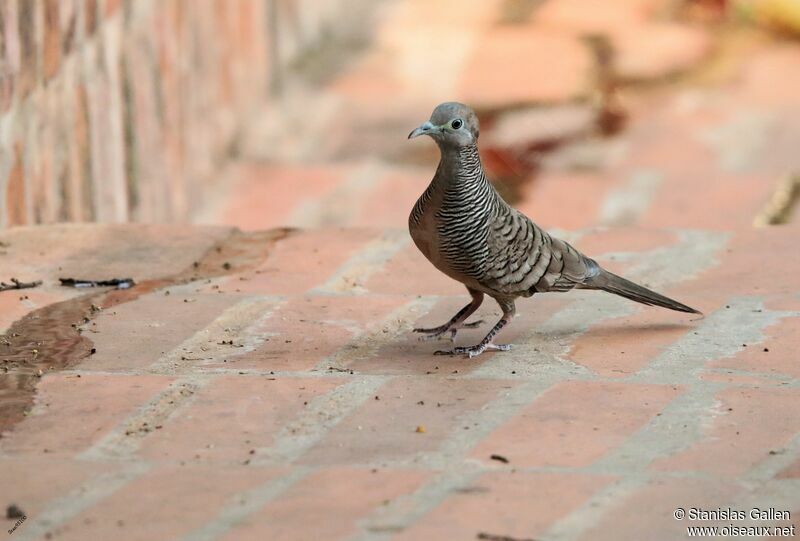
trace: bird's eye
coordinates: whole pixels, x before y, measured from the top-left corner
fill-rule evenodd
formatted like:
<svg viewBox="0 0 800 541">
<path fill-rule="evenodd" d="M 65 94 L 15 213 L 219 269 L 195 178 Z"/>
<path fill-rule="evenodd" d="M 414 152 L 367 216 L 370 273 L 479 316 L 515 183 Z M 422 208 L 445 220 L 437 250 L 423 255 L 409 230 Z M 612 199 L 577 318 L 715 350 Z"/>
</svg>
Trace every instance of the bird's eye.
<svg viewBox="0 0 800 541">
<path fill-rule="evenodd" d="M 460 119 L 456 119 L 451 122 L 451 127 L 456 130 L 460 129 L 463 125 L 463 121 Z"/>
</svg>

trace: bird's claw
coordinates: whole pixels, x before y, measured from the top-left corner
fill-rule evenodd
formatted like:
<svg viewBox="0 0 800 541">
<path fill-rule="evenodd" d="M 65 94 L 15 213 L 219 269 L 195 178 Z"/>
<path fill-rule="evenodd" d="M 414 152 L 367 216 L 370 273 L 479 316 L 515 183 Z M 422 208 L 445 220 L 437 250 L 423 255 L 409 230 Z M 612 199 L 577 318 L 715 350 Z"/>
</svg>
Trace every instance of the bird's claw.
<svg viewBox="0 0 800 541">
<path fill-rule="evenodd" d="M 436 355 L 464 355 L 470 358 L 476 357 L 486 351 L 496 350 L 499 351 L 508 351 L 512 348 L 512 344 L 497 344 L 489 343 L 487 344 L 479 344 L 474 346 L 464 347 L 456 347 L 451 350 L 439 350 L 433 353 Z"/>
</svg>

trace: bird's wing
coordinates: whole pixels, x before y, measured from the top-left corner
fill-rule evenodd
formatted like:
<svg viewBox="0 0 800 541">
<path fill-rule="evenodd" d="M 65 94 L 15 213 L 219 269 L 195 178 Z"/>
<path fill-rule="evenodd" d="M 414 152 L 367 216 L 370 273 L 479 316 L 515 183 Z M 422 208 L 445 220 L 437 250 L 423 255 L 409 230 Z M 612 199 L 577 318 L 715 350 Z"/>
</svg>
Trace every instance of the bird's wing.
<svg viewBox="0 0 800 541">
<path fill-rule="evenodd" d="M 565 291 L 583 283 L 585 279 L 597 272 L 597 264 L 592 260 L 584 256 L 568 243 L 552 237 L 524 215 L 506 204 L 499 206 L 494 219 L 491 224 L 488 239 L 489 252 L 482 282 L 485 287 L 503 294 L 528 296 L 536 292 L 555 291 Z"/>
</svg>

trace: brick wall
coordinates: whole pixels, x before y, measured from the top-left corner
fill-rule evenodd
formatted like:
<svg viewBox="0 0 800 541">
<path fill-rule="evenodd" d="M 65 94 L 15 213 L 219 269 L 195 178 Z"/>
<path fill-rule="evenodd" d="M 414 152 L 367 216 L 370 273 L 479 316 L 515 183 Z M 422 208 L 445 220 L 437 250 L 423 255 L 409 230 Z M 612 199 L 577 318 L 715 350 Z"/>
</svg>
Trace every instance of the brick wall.
<svg viewBox="0 0 800 541">
<path fill-rule="evenodd" d="M 266 100 L 275 99 L 275 83 L 286 78 L 285 67 L 331 28 L 343 23 L 335 16 L 346 0 L 3 0 L 0 4 L 0 227 L 61 221 L 178 221 L 187 219 L 209 193 L 223 164 L 236 152 L 237 138 L 244 124 Z"/>
</svg>

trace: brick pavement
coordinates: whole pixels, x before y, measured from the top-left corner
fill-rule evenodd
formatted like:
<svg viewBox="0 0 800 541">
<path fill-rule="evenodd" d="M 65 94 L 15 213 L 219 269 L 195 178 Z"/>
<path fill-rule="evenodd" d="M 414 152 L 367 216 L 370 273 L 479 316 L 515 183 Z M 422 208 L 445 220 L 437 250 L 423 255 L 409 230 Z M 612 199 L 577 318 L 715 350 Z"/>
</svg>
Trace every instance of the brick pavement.
<svg viewBox="0 0 800 541">
<path fill-rule="evenodd" d="M 773 507 L 800 513 L 796 468 L 800 455 L 796 417 L 800 396 L 792 346 L 800 316 L 796 279 L 800 266 L 794 225 L 729 233 L 706 230 L 593 229 L 574 232 L 575 244 L 629 275 L 696 305 L 707 314 L 701 319 L 639 306 L 596 291 L 544 296 L 525 301 L 505 336 L 516 348 L 471 359 L 434 357 L 435 343 L 418 342 L 410 328 L 445 318 L 465 296 L 409 248 L 403 232 L 371 229 L 296 232 L 279 241 L 249 243 L 254 259 L 219 276 L 168 285 L 94 315 L 82 328 L 97 352 L 63 370 L 46 371 L 39 381 L 34 407 L 0 442 L 3 503 L 20 505 L 29 518 L 14 534 L 14 539 L 314 539 L 475 539 L 480 532 L 526 539 L 682 539 L 684 524 L 671 518 L 674 507 Z M 59 267 L 14 246 L 26 234 L 26 245 L 60 245 L 59 260 L 74 261 L 84 238 L 102 254 L 117 238 L 94 225 L 71 231 L 73 243 L 63 244 L 64 229 L 13 230 L 1 236 L 10 243 L 8 259 L 20 277 L 38 273 L 51 285 Z M 118 254 L 150 253 L 149 258 L 184 265 L 230 243 L 230 230 L 204 232 L 164 227 L 139 230 Z M 113 264 L 143 276 L 154 271 L 131 254 Z M 12 292 L 5 292 L 3 304 L 35 308 Z M 167 238 L 184 238 L 181 251 L 170 250 Z M 494 318 L 498 309 L 487 302 L 480 316 Z M 458 340 L 467 343 L 481 334 L 469 329 Z M 753 269 L 781 254 L 781 264 Z"/>
</svg>

